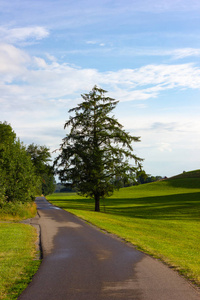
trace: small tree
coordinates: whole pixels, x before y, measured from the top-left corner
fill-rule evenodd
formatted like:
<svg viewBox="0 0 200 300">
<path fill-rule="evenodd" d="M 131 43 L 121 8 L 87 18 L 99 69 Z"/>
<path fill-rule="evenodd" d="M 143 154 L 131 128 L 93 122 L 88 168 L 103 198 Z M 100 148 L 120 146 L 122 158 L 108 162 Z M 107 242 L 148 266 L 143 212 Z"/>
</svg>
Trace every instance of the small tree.
<svg viewBox="0 0 200 300">
<path fill-rule="evenodd" d="M 49 165 L 50 160 L 51 162 L 51 157 L 50 150 L 46 146 L 42 146 L 36 145 L 33 143 L 29 145 L 28 146 L 26 150 L 29 155 L 30 155 L 31 159 L 32 162 L 35 168 L 35 171 L 38 177 L 40 177 L 41 181 L 41 190 L 42 194 L 47 195 L 53 193 L 55 190 L 56 184 L 54 176 L 54 172 L 53 167 Z"/>
<path fill-rule="evenodd" d="M 100 211 L 100 199 L 111 195 L 117 186 L 114 182 L 118 178 L 123 178 L 135 180 L 135 172 L 140 166 L 140 158 L 133 154 L 133 149 L 131 143 L 140 141 L 139 137 L 135 137 L 124 131 L 122 125 L 110 114 L 119 102 L 114 99 L 105 96 L 106 91 L 95 86 L 90 93 L 82 95 L 83 102 L 73 109 L 69 110 L 69 113 L 75 112 L 75 116 L 71 116 L 65 124 L 64 128 L 71 126 L 70 133 L 66 135 L 61 146 L 59 155 L 54 162 L 57 167 L 57 174 L 59 174 L 60 180 L 66 184 L 75 188 L 78 193 L 95 199 L 95 211 Z M 130 158 L 136 162 L 132 167 L 129 163 Z"/>
</svg>

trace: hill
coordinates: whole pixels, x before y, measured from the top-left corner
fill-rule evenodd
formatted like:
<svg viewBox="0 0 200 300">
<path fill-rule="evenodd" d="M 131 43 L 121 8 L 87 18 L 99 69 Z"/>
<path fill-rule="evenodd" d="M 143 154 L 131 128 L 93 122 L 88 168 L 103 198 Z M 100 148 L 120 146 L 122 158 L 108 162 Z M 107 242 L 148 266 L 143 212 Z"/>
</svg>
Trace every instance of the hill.
<svg viewBox="0 0 200 300">
<path fill-rule="evenodd" d="M 176 179 L 191 178 L 200 178 L 200 169 L 196 170 L 195 170 L 181 173 L 181 174 L 174 176 L 168 179 Z"/>
<path fill-rule="evenodd" d="M 192 193 L 199 192 L 200 186 L 200 170 L 195 170 L 197 171 L 186 172 L 182 174 L 171 177 L 166 179 L 144 184 L 139 184 L 141 185 L 122 188 L 118 191 L 115 192 L 111 198 L 119 198 L 123 199 L 126 198 L 133 199 L 145 197 L 154 197 L 179 194 Z"/>
</svg>

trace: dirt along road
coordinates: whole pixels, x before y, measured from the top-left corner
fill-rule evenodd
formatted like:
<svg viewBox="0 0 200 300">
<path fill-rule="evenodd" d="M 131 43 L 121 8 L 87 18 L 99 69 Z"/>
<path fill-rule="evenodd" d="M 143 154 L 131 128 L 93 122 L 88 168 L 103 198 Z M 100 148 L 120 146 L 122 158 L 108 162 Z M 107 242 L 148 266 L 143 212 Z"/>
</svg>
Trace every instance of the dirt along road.
<svg viewBox="0 0 200 300">
<path fill-rule="evenodd" d="M 25 300 L 115 300 L 200 300 L 200 293 L 184 279 L 175 272 L 160 262 L 136 250 L 131 246 L 108 234 L 104 233 L 67 212 L 57 208 L 48 203 L 44 197 L 37 197 L 36 200 L 39 216 L 33 221 L 38 223 L 41 229 L 41 239 L 43 254 L 43 261 L 38 271 L 30 284 L 18 299 Z"/>
</svg>

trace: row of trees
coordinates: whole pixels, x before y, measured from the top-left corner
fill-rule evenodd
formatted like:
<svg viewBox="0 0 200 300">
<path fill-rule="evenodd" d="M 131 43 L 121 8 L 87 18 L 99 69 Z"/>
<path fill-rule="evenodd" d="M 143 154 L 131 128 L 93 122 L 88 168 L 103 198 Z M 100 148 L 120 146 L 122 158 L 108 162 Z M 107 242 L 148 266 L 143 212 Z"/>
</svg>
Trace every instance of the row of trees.
<svg viewBox="0 0 200 300">
<path fill-rule="evenodd" d="M 164 178 L 161 176 L 153 176 L 148 174 L 143 170 L 139 170 L 141 171 L 138 171 L 136 175 L 137 177 L 137 182 L 138 184 L 142 184 L 149 183 L 161 180 L 162 179 Z"/>
<path fill-rule="evenodd" d="M 48 163 L 50 159 L 50 153 L 48 148 L 39 146 L 33 144 L 26 147 L 17 137 L 11 126 L 5 122 L 3 123 L 0 122 L 0 204 L 7 202 L 20 202 L 24 203 L 33 200 L 37 194 L 53 192 L 55 185 L 52 168 Z"/>
</svg>

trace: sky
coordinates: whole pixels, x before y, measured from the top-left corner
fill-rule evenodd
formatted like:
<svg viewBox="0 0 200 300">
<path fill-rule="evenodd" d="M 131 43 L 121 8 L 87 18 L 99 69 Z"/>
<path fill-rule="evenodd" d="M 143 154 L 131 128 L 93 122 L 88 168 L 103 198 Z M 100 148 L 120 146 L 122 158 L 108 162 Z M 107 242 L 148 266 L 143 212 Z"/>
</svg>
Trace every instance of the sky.
<svg viewBox="0 0 200 300">
<path fill-rule="evenodd" d="M 81 94 L 88 93 L 95 85 L 108 91 L 106 95 L 120 101 L 113 113 L 118 120 L 131 135 L 141 136 L 141 142 L 132 144 L 136 155 L 144 159 L 143 167 L 147 174 L 171 177 L 180 173 L 200 168 L 200 11 L 200 0 L 84 0 L 0 0 L 0 121 L 9 123 L 22 142 L 27 145 L 32 143 L 49 147 L 51 152 L 58 148 L 68 131 L 63 127 L 69 116 L 68 110 L 82 102 Z"/>
</svg>

